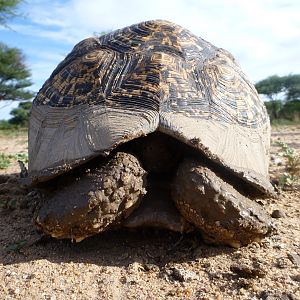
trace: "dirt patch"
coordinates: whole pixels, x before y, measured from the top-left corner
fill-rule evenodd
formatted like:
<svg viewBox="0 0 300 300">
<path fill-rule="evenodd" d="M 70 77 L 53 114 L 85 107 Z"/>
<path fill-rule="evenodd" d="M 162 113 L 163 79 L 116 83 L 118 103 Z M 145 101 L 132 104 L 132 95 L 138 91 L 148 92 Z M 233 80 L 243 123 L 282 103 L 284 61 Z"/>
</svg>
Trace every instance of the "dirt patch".
<svg viewBox="0 0 300 300">
<path fill-rule="evenodd" d="M 129 231 L 125 230 L 107 232 L 90 238 L 78 244 L 49 238 L 36 231 L 32 223 L 32 210 L 37 194 L 19 186 L 13 173 L 19 172 L 17 164 L 1 172 L 0 183 L 0 203 L 8 196 L 15 201 L 15 205 L 2 207 L 0 214 L 0 299 L 7 299 L 270 299 L 300 299 L 300 191 L 284 191 L 277 199 L 261 200 L 261 204 L 271 215 L 274 210 L 279 210 L 282 214 L 274 214 L 280 218 L 273 218 L 278 230 L 275 235 L 236 250 L 228 247 L 215 247 L 204 244 L 199 234 L 193 233 L 182 235 L 168 231 L 152 230 Z M 280 127 L 273 130 L 272 140 L 279 138 L 300 151 L 300 127 Z M 26 152 L 27 144 L 22 144 L 9 137 L 1 137 L 1 151 L 9 153 Z M 282 170 L 282 166 L 272 162 L 270 172 L 274 180 Z M 272 146 L 272 155 L 277 156 L 278 146 Z"/>
<path fill-rule="evenodd" d="M 15 154 L 27 155 L 28 149 L 28 138 L 26 133 L 22 132 L 18 133 L 20 134 L 12 135 L 2 135 L 0 132 L 0 153 L 5 153 L 5 155 L 17 155 Z M 5 169 L 0 169 L 0 174 L 11 174 L 19 171 L 17 160 L 15 160 L 17 159 L 13 160 L 9 167 Z"/>
</svg>

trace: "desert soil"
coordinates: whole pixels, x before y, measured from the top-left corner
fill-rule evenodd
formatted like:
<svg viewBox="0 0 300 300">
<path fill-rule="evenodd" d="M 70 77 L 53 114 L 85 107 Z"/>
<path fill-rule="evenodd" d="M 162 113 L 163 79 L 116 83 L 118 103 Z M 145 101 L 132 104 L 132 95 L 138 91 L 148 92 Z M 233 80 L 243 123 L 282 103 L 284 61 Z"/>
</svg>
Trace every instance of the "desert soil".
<svg viewBox="0 0 300 300">
<path fill-rule="evenodd" d="M 260 203 L 271 215 L 276 209 L 278 218 L 273 218 L 278 231 L 272 236 L 238 249 L 227 247 L 216 247 L 204 244 L 198 233 L 191 233 L 183 236 L 172 232 L 152 230 L 126 231 L 111 231 L 85 240 L 77 244 L 69 241 L 52 239 L 37 232 L 32 222 L 33 208 L 37 196 L 35 192 L 20 187 L 16 178 L 19 166 L 15 162 L 10 168 L 0 171 L 0 299 L 178 299 L 284 299 L 289 300 L 300 299 L 300 194 L 299 185 L 296 190 L 280 192 L 278 198 L 262 200 Z M 272 128 L 272 159 L 270 163 L 270 171 L 271 179 L 276 181 L 284 167 L 284 160 L 278 158 L 279 149 L 274 142 L 279 138 L 300 152 L 300 126 Z M 11 137 L 0 136 L 0 152 L 11 153 L 27 153 L 27 141 L 25 136 Z"/>
</svg>

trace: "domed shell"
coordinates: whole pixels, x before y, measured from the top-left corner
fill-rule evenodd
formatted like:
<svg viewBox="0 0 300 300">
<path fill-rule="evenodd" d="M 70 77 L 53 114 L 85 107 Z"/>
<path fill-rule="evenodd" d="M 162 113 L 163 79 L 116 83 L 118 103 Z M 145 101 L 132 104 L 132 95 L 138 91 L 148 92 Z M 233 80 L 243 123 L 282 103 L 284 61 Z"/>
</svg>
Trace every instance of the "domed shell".
<svg viewBox="0 0 300 300">
<path fill-rule="evenodd" d="M 265 193 L 273 191 L 268 179 L 270 128 L 267 112 L 254 87 L 246 77 L 230 53 L 209 43 L 176 24 L 165 21 L 156 20 L 136 24 L 99 37 L 88 38 L 77 44 L 71 52 L 57 67 L 43 86 L 34 100 L 30 118 L 29 139 L 29 178 L 31 182 L 44 181 L 68 170 L 98 155 L 104 155 L 120 144 L 155 131 L 163 132 L 197 149 L 219 164 L 227 168 Z"/>
</svg>

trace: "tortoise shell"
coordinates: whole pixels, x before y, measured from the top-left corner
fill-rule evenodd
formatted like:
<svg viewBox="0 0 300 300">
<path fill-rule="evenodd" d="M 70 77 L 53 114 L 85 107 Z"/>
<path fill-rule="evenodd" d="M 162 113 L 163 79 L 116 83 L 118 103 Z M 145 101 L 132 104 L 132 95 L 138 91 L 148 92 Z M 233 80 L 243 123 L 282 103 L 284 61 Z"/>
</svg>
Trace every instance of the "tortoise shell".
<svg viewBox="0 0 300 300">
<path fill-rule="evenodd" d="M 269 119 L 266 110 L 255 89 L 244 74 L 231 54 L 194 35 L 189 31 L 171 22 L 156 20 L 144 22 L 124 28 L 102 36 L 88 38 L 80 42 L 57 67 L 41 89 L 34 100 L 30 118 L 29 139 L 29 178 L 31 182 L 45 181 L 72 168 L 98 155 L 106 155 L 117 146 L 130 140 L 157 131 L 167 134 L 200 151 L 212 160 L 226 168 L 265 193 L 273 191 L 268 179 L 268 171 L 270 131 Z"/>
</svg>

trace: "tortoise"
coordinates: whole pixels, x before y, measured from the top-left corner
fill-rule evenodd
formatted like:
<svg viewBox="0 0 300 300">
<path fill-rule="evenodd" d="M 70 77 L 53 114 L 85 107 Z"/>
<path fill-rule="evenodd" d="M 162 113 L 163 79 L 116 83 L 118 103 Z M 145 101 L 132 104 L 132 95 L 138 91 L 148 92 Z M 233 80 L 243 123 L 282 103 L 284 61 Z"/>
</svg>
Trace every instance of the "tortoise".
<svg viewBox="0 0 300 300">
<path fill-rule="evenodd" d="M 274 192 L 268 178 L 268 166 L 270 142 L 270 126 L 267 112 L 255 89 L 230 53 L 209 43 L 176 24 L 161 19 L 139 23 L 98 37 L 91 37 L 79 42 L 53 72 L 34 99 L 30 117 L 29 136 L 29 160 L 27 184 L 36 185 L 44 192 L 35 214 L 35 223 L 39 229 L 56 238 L 80 241 L 90 236 L 112 228 L 160 227 L 184 233 L 197 229 L 205 241 L 216 244 L 224 244 L 237 247 L 259 240 L 273 231 L 273 225 L 270 217 L 256 199 L 271 196 Z"/>
</svg>

